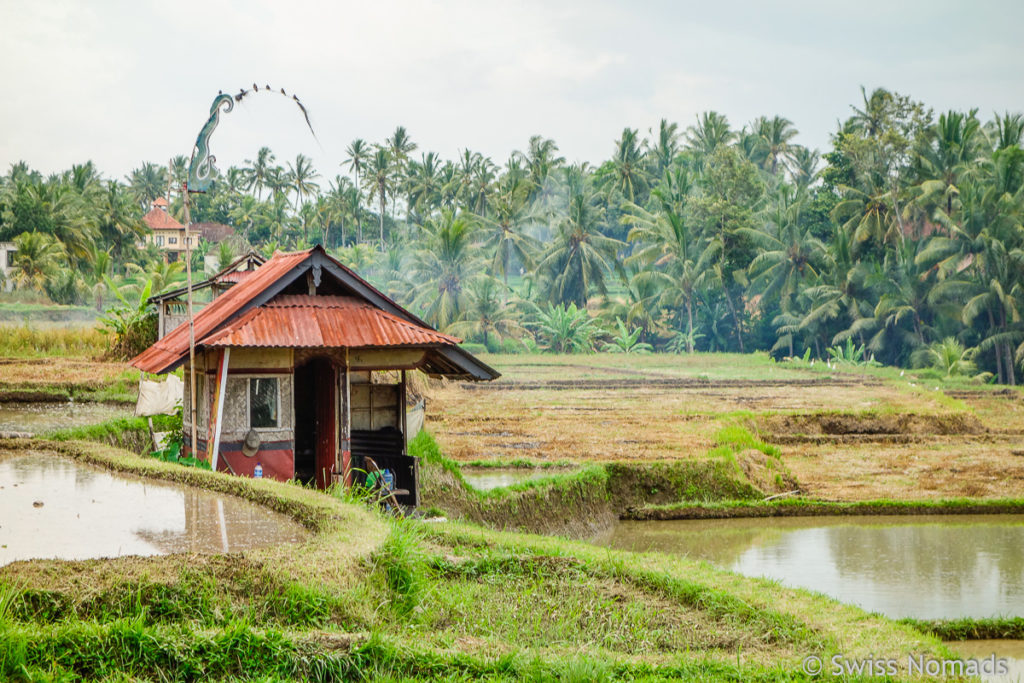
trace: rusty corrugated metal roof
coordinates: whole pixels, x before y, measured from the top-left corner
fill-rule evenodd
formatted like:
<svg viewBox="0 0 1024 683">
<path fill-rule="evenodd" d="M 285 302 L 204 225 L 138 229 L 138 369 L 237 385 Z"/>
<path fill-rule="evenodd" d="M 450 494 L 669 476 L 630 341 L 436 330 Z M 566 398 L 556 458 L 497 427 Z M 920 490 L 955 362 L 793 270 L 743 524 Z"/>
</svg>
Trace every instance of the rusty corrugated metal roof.
<svg viewBox="0 0 1024 683">
<path fill-rule="evenodd" d="M 195 338 L 197 342 L 242 310 L 253 298 L 285 276 L 294 268 L 302 264 L 312 254 L 312 250 L 277 254 L 236 285 L 202 309 L 194 318 Z M 182 361 L 189 351 L 189 328 L 187 322 L 180 325 L 148 349 L 131 360 L 131 365 L 145 372 L 158 374 L 166 371 Z"/>
<path fill-rule="evenodd" d="M 214 278 L 215 282 L 228 282 L 237 283 L 253 274 L 254 271 L 239 270 L 241 271 L 230 272 Z"/>
<path fill-rule="evenodd" d="M 355 297 L 288 295 L 278 297 L 260 307 L 252 309 L 199 342 L 205 346 L 256 347 L 347 347 L 352 348 L 454 346 L 459 343 L 459 339 L 411 323 Z"/>
</svg>

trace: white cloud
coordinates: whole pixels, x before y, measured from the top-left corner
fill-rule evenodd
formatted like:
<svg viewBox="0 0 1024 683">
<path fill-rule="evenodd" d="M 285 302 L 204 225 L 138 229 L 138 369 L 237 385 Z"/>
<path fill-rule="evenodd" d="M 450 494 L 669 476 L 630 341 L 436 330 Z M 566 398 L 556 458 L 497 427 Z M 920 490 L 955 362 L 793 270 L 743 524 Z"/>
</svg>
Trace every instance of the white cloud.
<svg viewBox="0 0 1024 683">
<path fill-rule="evenodd" d="M 42 0 L 31 3 L 0 2 L 0 79 L 6 91 L 0 106 L 0 167 L 22 159 L 48 173 L 91 157 L 108 175 L 120 177 L 143 160 L 162 162 L 172 154 L 187 154 L 216 91 L 250 87 L 253 79 L 299 93 L 309 108 L 322 143 L 313 142 L 294 103 L 277 96 L 248 97 L 223 123 L 213 142 L 221 166 L 240 164 L 264 144 L 273 148 L 282 162 L 300 152 L 313 156 L 322 175 L 333 177 L 351 138 L 382 139 L 404 124 L 421 147 L 450 157 L 466 146 L 502 160 L 535 133 L 554 138 L 569 159 L 597 161 L 607 156 L 623 126 L 648 130 L 663 116 L 689 127 L 698 112 L 716 108 L 738 127 L 758 114 L 781 114 L 795 121 L 804 143 L 824 147 L 837 118 L 846 116 L 862 85 L 895 87 L 940 108 L 979 106 L 982 112 L 1019 108 L 1019 76 L 1024 50 L 1013 34 L 1023 11 L 1013 2 L 992 3 L 985 14 L 952 2 L 862 2 L 857 11 L 797 0 L 769 5 L 725 0 L 712 6 L 654 2 L 489 3 L 452 0 L 357 2 L 180 0 L 176 3 Z"/>
</svg>

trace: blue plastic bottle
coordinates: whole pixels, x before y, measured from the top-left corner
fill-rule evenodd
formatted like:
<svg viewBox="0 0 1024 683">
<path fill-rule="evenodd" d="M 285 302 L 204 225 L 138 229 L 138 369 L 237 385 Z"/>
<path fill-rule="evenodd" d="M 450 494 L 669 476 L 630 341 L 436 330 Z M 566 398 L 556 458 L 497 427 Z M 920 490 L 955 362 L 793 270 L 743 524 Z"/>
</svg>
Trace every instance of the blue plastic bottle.
<svg viewBox="0 0 1024 683">
<path fill-rule="evenodd" d="M 257 463 L 254 469 L 254 478 L 263 478 L 263 468 L 261 464 Z"/>
</svg>

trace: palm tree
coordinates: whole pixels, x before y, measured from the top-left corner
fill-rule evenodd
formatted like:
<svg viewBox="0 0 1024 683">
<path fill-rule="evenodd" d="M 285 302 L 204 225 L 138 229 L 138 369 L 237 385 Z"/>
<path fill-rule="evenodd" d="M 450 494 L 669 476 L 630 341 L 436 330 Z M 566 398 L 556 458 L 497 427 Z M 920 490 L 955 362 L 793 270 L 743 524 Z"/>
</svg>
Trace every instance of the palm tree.
<svg viewBox="0 0 1024 683">
<path fill-rule="evenodd" d="M 499 340 L 509 337 L 522 336 L 526 330 L 518 319 L 516 311 L 508 302 L 504 287 L 501 282 L 489 275 L 481 275 L 468 283 L 468 304 L 461 319 L 449 325 L 448 329 L 450 333 L 474 339 L 481 339 L 484 345 L 488 347 L 492 338 Z"/>
<path fill-rule="evenodd" d="M 430 152 L 422 155 L 420 162 L 410 161 L 408 165 L 408 181 L 406 187 L 408 195 L 408 205 L 410 212 L 414 210 L 418 213 L 428 214 L 439 206 L 443 181 L 441 171 L 442 167 L 440 159 L 436 153 Z"/>
<path fill-rule="evenodd" d="M 655 179 L 660 178 L 674 161 L 679 153 L 679 139 L 678 124 L 669 122 L 665 119 L 661 119 L 657 133 L 652 130 L 650 132 L 654 141 L 652 142 L 645 141 L 646 156 L 651 162 L 651 173 Z"/>
<path fill-rule="evenodd" d="M 554 140 L 535 135 L 530 138 L 526 152 L 516 152 L 512 155 L 521 160 L 526 167 L 531 187 L 530 200 L 545 206 L 554 194 L 554 183 L 550 181 L 552 172 L 562 166 L 565 162 L 565 158 L 557 155 L 558 147 Z"/>
<path fill-rule="evenodd" d="M 166 168 L 149 162 L 144 162 L 141 167 L 132 170 L 127 177 L 128 185 L 140 207 L 144 212 L 149 210 L 154 200 L 166 194 L 169 182 Z"/>
<path fill-rule="evenodd" d="M 601 228 L 604 210 L 598 203 L 589 181 L 584 179 L 584 169 L 577 166 L 566 169 L 564 189 L 567 201 L 567 212 L 558 225 L 555 237 L 537 268 L 548 280 L 551 301 L 572 303 L 584 308 L 592 290 L 606 296 L 606 274 L 613 269 L 621 270 L 617 257 L 617 251 L 624 243 L 602 235 Z"/>
<path fill-rule="evenodd" d="M 310 159 L 300 153 L 296 156 L 295 164 L 288 163 L 288 177 L 296 195 L 295 208 L 298 211 L 300 202 L 318 192 L 319 185 L 312 181 L 320 176 L 313 167 Z"/>
<path fill-rule="evenodd" d="M 135 251 L 135 242 L 145 234 L 145 227 L 141 220 L 140 210 L 131 197 L 126 187 L 114 181 L 108 181 L 96 199 L 97 227 L 101 241 L 110 249 L 108 253 L 118 261 L 123 261 L 127 255 Z"/>
<path fill-rule="evenodd" d="M 259 149 L 255 161 L 249 160 L 244 161 L 247 165 L 244 171 L 248 191 L 255 189 L 257 200 L 260 200 L 263 189 L 270 186 L 271 172 L 275 160 L 275 156 L 269 148 L 264 146 Z"/>
<path fill-rule="evenodd" d="M 686 351 L 692 354 L 695 335 L 693 309 L 700 289 L 709 285 L 711 253 L 702 256 L 700 243 L 693 236 L 685 219 L 682 202 L 689 190 L 689 178 L 684 168 L 668 172 L 665 183 L 652 191 L 651 196 L 657 206 L 652 212 L 635 204 L 626 204 L 621 222 L 632 226 L 627 239 L 636 244 L 635 252 L 626 260 L 627 265 L 639 264 L 645 268 L 634 276 L 639 288 L 648 286 L 643 280 L 660 289 L 659 304 L 680 313 L 679 318 L 686 321 Z"/>
<path fill-rule="evenodd" d="M 508 288 L 508 271 L 514 259 L 526 268 L 531 270 L 534 266 L 534 255 L 539 247 L 539 243 L 524 231 L 534 220 L 532 209 L 528 202 L 529 187 L 521 175 L 507 174 L 499 185 L 488 215 L 480 219 L 485 227 L 486 235 L 483 246 L 493 252 L 491 263 L 491 273 L 501 273 L 505 287 Z"/>
<path fill-rule="evenodd" d="M 369 195 L 370 199 L 376 196 L 379 202 L 380 248 L 382 252 L 385 248 L 384 225 L 387 198 L 394 193 L 395 173 L 391 154 L 387 148 L 378 146 L 368 160 L 366 168 L 366 176 L 368 180 Z"/>
<path fill-rule="evenodd" d="M 687 132 L 687 142 L 690 148 L 695 154 L 699 162 L 708 157 L 717 150 L 720 146 L 727 145 L 735 139 L 736 135 L 730 128 L 727 118 L 723 115 L 713 111 L 707 111 L 697 116 L 697 124 L 689 128 Z"/>
<path fill-rule="evenodd" d="M 36 232 L 25 232 L 14 239 L 16 249 L 13 266 L 10 271 L 10 277 L 17 288 L 34 290 L 38 292 L 45 292 L 46 286 L 59 270 L 64 251 L 60 243 L 51 236 Z"/>
<path fill-rule="evenodd" d="M 645 158 L 638 137 L 638 133 L 636 129 L 625 128 L 620 139 L 616 144 L 615 152 L 611 161 L 612 173 L 609 177 L 609 187 L 620 194 L 628 201 L 633 202 L 637 201 L 637 196 L 645 191 L 647 186 L 647 177 L 644 168 Z"/>
<path fill-rule="evenodd" d="M 229 217 L 235 226 L 244 226 L 244 236 L 248 240 L 250 231 L 260 216 L 260 205 L 257 199 L 249 195 L 244 195 L 237 205 L 229 212 Z"/>
<path fill-rule="evenodd" d="M 355 181 L 355 187 L 357 196 L 361 196 L 360 180 L 360 176 L 369 156 L 369 149 L 363 139 L 357 138 L 346 148 L 347 159 L 341 164 L 352 170 Z M 362 243 L 361 216 L 358 210 L 356 213 L 357 229 L 357 242 Z"/>
<path fill-rule="evenodd" d="M 417 145 L 412 140 L 403 126 L 398 126 L 393 134 L 386 141 L 393 162 L 396 179 L 396 187 L 402 186 L 404 181 L 410 154 L 417 149 Z M 395 215 L 395 205 L 399 192 L 392 192 L 392 215 Z M 412 208 L 407 206 L 406 222 L 408 220 L 408 213 Z"/>
<path fill-rule="evenodd" d="M 776 175 L 780 169 L 792 160 L 792 146 L 790 142 L 798 133 L 792 122 L 784 117 L 776 116 L 769 118 L 763 116 L 756 118 L 751 127 L 764 150 L 767 164 L 767 169 L 772 175 Z"/>
<path fill-rule="evenodd" d="M 805 288 L 805 282 L 817 280 L 825 260 L 826 246 L 811 234 L 810 230 L 801 224 L 801 213 L 803 197 L 795 194 L 788 186 L 783 185 L 778 190 L 765 224 L 762 229 L 740 229 L 759 249 L 759 253 L 751 262 L 748 269 L 753 278 L 751 282 L 751 290 L 767 298 L 779 297 L 785 311 L 793 297 Z"/>
<path fill-rule="evenodd" d="M 443 211 L 438 217 L 427 220 L 421 228 L 424 232 L 424 246 L 415 253 L 413 269 L 417 285 L 414 289 L 414 303 L 423 313 L 424 320 L 443 331 L 460 317 L 470 304 L 464 287 L 475 273 L 478 260 L 476 251 L 473 247 L 474 231 L 471 223 L 462 216 L 449 211 Z"/>
</svg>

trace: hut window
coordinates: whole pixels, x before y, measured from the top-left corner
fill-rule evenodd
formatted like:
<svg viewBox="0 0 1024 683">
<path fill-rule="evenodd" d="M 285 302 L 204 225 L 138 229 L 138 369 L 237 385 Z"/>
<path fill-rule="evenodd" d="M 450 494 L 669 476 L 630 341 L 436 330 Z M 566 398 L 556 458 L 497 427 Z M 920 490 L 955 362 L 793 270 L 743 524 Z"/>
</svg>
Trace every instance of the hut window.
<svg viewBox="0 0 1024 683">
<path fill-rule="evenodd" d="M 278 426 L 278 378 L 251 378 L 249 382 L 249 419 L 251 428 L 273 428 Z"/>
</svg>

